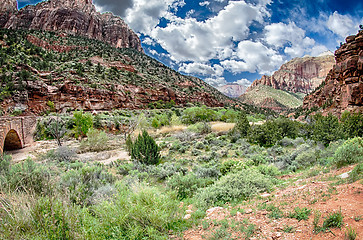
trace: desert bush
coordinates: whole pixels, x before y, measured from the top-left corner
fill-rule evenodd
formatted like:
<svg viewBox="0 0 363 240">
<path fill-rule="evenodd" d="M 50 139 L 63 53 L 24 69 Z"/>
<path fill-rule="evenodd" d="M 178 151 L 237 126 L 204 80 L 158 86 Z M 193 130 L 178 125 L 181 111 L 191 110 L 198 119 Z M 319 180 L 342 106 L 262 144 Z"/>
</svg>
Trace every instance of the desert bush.
<svg viewBox="0 0 363 240">
<path fill-rule="evenodd" d="M 187 129 L 192 132 L 194 132 L 198 134 L 207 134 L 211 132 L 211 127 L 208 123 L 204 122 L 200 122 L 189 126 L 188 127 Z"/>
<path fill-rule="evenodd" d="M 36 163 L 32 159 L 27 159 L 26 161 L 12 165 L 9 170 L 8 175 L 3 179 L 5 184 L 1 184 L 1 187 L 4 187 L 4 191 L 6 189 L 13 191 L 19 191 L 23 192 L 39 194 L 43 194 L 52 192 L 52 187 L 50 183 L 50 179 L 51 175 L 49 170 L 45 167 L 41 165 Z"/>
<path fill-rule="evenodd" d="M 80 145 L 80 149 L 83 151 L 87 151 L 98 152 L 103 151 L 108 149 L 109 147 L 107 143 L 109 139 L 109 138 L 105 132 L 95 129 L 91 128 L 93 129 L 89 129 L 87 133 L 87 139 L 82 141 Z"/>
<path fill-rule="evenodd" d="M 203 165 L 201 166 L 197 166 L 197 167 L 193 169 L 193 171 L 197 177 L 202 178 L 213 178 L 217 179 L 221 175 L 220 170 L 217 164 L 212 163 L 210 164 Z"/>
<path fill-rule="evenodd" d="M 144 130 L 138 137 L 132 145 L 131 152 L 131 158 L 143 164 L 150 165 L 154 165 L 159 163 L 160 159 L 160 150 L 154 139 Z"/>
<path fill-rule="evenodd" d="M 197 177 L 194 173 L 190 173 L 186 175 L 179 174 L 175 175 L 168 179 L 167 184 L 168 188 L 177 192 L 177 196 L 180 200 L 193 197 L 193 196 L 199 188 L 203 188 L 213 183 L 215 179 L 209 178 L 201 178 Z"/>
<path fill-rule="evenodd" d="M 257 170 L 264 175 L 274 177 L 280 175 L 281 173 L 278 169 L 277 167 L 272 164 L 268 165 L 262 164 L 258 166 L 257 165 Z"/>
<path fill-rule="evenodd" d="M 250 169 L 244 169 L 238 172 L 229 174 L 222 177 L 216 182 L 212 185 L 205 188 L 199 191 L 196 196 L 199 204 L 203 207 L 207 207 L 214 204 L 218 203 L 233 202 L 241 200 L 245 200 L 257 193 L 265 191 L 271 191 L 273 185 L 269 177 L 265 176 L 256 170 Z"/>
<path fill-rule="evenodd" d="M 164 180 L 167 178 L 172 176 L 176 174 L 181 174 L 185 175 L 188 170 L 185 168 L 181 167 L 181 166 L 174 163 L 166 162 L 167 163 L 159 164 L 159 165 L 152 168 L 149 173 L 153 176 L 160 180 Z"/>
<path fill-rule="evenodd" d="M 360 137 L 355 137 L 355 138 L 347 140 L 344 144 L 337 149 L 334 155 L 335 162 L 337 167 L 339 168 L 343 166 L 363 161 L 363 139 Z"/>
<path fill-rule="evenodd" d="M 85 137 L 90 129 L 93 127 L 93 116 L 89 113 L 83 113 L 83 111 L 76 111 L 73 113 L 74 121 L 74 133 L 76 138 L 81 137 Z"/>
<path fill-rule="evenodd" d="M 72 162 L 75 160 L 76 156 L 76 151 L 73 149 L 66 146 L 62 146 L 60 147 L 59 147 L 54 151 L 53 156 L 54 157 L 56 161 L 61 162 Z"/>
<path fill-rule="evenodd" d="M 107 184 L 113 183 L 115 179 L 112 174 L 108 173 L 103 167 L 94 165 L 84 165 L 82 168 L 69 170 L 62 175 L 59 185 L 59 188 L 65 190 L 66 194 L 68 194 L 71 202 L 80 205 L 86 205 L 90 204 L 90 198 L 98 188 Z"/>
</svg>

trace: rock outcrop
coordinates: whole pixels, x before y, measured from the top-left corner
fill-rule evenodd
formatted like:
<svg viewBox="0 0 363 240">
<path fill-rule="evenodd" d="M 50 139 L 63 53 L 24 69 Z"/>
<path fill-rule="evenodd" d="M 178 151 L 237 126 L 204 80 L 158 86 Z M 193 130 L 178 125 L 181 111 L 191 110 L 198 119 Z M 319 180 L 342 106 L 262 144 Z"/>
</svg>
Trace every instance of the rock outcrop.
<svg viewBox="0 0 363 240">
<path fill-rule="evenodd" d="M 237 98 L 243 94 L 244 94 L 247 88 L 248 87 L 243 85 L 237 84 L 228 84 L 217 88 L 219 91 L 229 97 L 233 98 Z"/>
<path fill-rule="evenodd" d="M 33 5 L 29 5 L 17 11 L 16 6 L 16 0 L 6 0 L 0 4 L 0 27 L 11 29 L 28 29 L 52 31 L 59 33 L 63 32 L 67 34 L 78 35 L 106 42 L 117 48 L 133 48 L 139 51 L 143 51 L 140 40 L 137 36 L 120 17 L 115 16 L 111 13 L 106 13 L 102 14 L 97 11 L 91 0 L 50 0 Z"/>
<path fill-rule="evenodd" d="M 249 91 L 256 86 L 261 85 L 265 85 L 273 87 L 273 88 L 287 91 L 295 93 L 302 93 L 307 94 L 314 90 L 315 88 L 319 86 L 335 63 L 333 54 L 328 54 L 324 53 L 323 56 L 315 57 L 306 56 L 302 58 L 295 58 L 288 62 L 282 65 L 279 70 L 275 72 L 272 76 L 268 76 L 264 75 L 261 79 L 254 81 L 251 86 L 246 90 Z"/>
<path fill-rule="evenodd" d="M 17 1 L 15 0 L 2 0 L 0 3 L 0 27 L 4 26 L 8 20 L 11 16 L 13 14 L 17 12 Z"/>
<path fill-rule="evenodd" d="M 323 114 L 332 113 L 339 116 L 343 111 L 347 110 L 353 112 L 363 112 L 363 30 L 360 30 L 358 34 L 346 38 L 346 42 L 339 49 L 335 51 L 335 56 L 336 64 L 330 72 L 320 87 L 316 91 L 305 97 L 303 105 L 303 109 L 310 109 L 314 108 L 322 110 Z"/>
</svg>

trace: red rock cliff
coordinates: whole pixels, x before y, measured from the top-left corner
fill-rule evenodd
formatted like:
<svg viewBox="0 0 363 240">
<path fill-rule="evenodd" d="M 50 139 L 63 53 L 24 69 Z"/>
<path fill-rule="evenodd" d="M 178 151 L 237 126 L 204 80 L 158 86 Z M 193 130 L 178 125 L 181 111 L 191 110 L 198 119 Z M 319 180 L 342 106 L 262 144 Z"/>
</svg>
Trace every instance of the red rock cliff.
<svg viewBox="0 0 363 240">
<path fill-rule="evenodd" d="M 91 0 L 51 0 L 39 3 L 35 6 L 31 5 L 25 7 L 18 11 L 16 9 L 16 0 L 3 0 L 0 4 L 0 27 L 12 29 L 29 29 L 53 31 L 79 35 L 106 42 L 118 48 L 133 48 L 142 51 L 141 43 L 138 37 L 121 18 L 110 13 L 101 14 L 97 12 Z"/>
<path fill-rule="evenodd" d="M 346 38 L 346 43 L 342 45 L 339 49 L 335 51 L 335 56 L 336 64 L 332 70 L 329 73 L 321 87 L 313 93 L 305 97 L 303 105 L 303 108 L 308 109 L 315 107 L 321 108 L 324 114 L 331 113 L 339 116 L 343 111 L 348 110 L 354 112 L 363 111 L 363 30 L 360 30 L 358 34 Z"/>
<path fill-rule="evenodd" d="M 284 90 L 296 93 L 300 92 L 307 94 L 314 90 L 315 88 L 319 86 L 335 63 L 333 55 L 326 55 L 322 56 L 316 57 L 311 57 L 295 58 L 288 62 L 282 65 L 279 70 L 275 72 L 272 76 L 264 76 L 259 80 L 254 81 L 247 91 L 258 85 L 265 85 L 270 86 L 276 89 Z"/>
</svg>

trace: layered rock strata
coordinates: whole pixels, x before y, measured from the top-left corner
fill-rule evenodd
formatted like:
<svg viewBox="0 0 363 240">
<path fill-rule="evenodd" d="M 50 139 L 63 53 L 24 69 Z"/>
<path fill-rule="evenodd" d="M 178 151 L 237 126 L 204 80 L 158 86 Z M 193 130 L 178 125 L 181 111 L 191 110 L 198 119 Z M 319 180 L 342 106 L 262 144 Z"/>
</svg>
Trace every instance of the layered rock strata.
<svg viewBox="0 0 363 240">
<path fill-rule="evenodd" d="M 363 30 L 360 30 L 358 34 L 346 38 L 346 43 L 342 44 L 340 48 L 335 51 L 335 56 L 336 64 L 330 72 L 318 90 L 305 97 L 303 105 L 304 109 L 320 108 L 324 114 L 331 113 L 339 116 L 343 111 L 347 110 L 353 112 L 363 112 Z"/>
<path fill-rule="evenodd" d="M 111 13 L 106 13 L 102 14 L 97 11 L 91 0 L 50 0 L 33 5 L 29 5 L 17 11 L 16 4 L 16 0 L 3 0 L 0 4 L 0 27 L 11 29 L 27 29 L 42 30 L 68 33 L 66 34 L 78 35 L 106 42 L 117 48 L 133 48 L 139 51 L 143 51 L 140 40 L 137 36 L 120 17 L 115 16 Z"/>
<path fill-rule="evenodd" d="M 249 91 L 253 88 L 258 85 L 265 85 L 270 86 L 276 89 L 287 91 L 295 93 L 301 93 L 308 94 L 321 84 L 334 64 L 335 63 L 333 54 L 329 54 L 324 56 L 316 57 L 311 57 L 307 56 L 302 58 L 295 58 L 288 62 L 282 65 L 279 70 L 275 72 L 272 76 L 268 76 L 264 75 L 261 79 L 254 81 L 251 86 L 246 90 Z"/>
</svg>

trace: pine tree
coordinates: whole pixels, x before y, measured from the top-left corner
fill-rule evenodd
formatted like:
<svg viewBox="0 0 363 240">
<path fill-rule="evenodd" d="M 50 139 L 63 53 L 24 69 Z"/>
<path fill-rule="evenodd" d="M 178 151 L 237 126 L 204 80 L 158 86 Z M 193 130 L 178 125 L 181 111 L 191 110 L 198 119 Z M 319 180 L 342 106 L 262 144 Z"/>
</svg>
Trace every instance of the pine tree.
<svg viewBox="0 0 363 240">
<path fill-rule="evenodd" d="M 243 111 L 241 111 L 238 117 L 237 123 L 236 124 L 232 131 L 238 133 L 243 137 L 247 136 L 248 132 L 249 132 L 251 127 L 250 126 L 249 121 L 248 121 L 246 113 Z"/>
<path fill-rule="evenodd" d="M 160 159 L 160 150 L 154 139 L 144 130 L 138 137 L 132 145 L 131 150 L 131 158 L 143 164 L 150 165 L 155 165 L 159 163 Z"/>
</svg>

